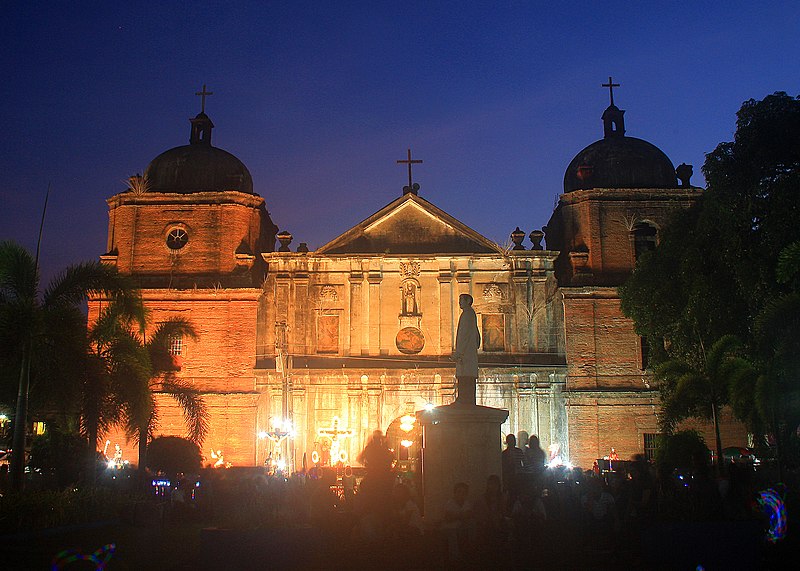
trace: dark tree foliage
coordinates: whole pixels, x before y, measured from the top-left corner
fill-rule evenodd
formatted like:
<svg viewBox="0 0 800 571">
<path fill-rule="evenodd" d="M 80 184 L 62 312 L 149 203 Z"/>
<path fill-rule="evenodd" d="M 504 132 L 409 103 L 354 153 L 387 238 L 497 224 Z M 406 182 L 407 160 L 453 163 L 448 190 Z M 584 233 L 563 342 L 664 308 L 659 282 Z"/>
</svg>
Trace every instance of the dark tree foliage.
<svg viewBox="0 0 800 571">
<path fill-rule="evenodd" d="M 150 469 L 156 472 L 160 471 L 170 474 L 199 472 L 202 460 L 199 446 L 190 440 L 184 438 L 172 436 L 162 436 L 152 440 L 148 446 L 147 462 Z"/>
<path fill-rule="evenodd" d="M 638 333 L 650 341 L 654 363 L 678 359 L 695 368 L 703 364 L 703 353 L 726 335 L 733 335 L 746 342 L 750 360 L 762 375 L 732 383 L 735 394 L 726 396 L 733 402 L 736 415 L 752 424 L 772 424 L 786 418 L 785 406 L 796 386 L 800 307 L 797 267 L 797 252 L 800 239 L 800 100 L 780 91 L 759 101 L 749 100 L 740 108 L 734 141 L 722 143 L 707 156 L 703 170 L 708 186 L 701 201 L 689 210 L 680 212 L 662 234 L 657 249 L 642 257 L 627 283 L 620 290 L 623 311 L 633 319 Z"/>
<path fill-rule="evenodd" d="M 634 320 L 637 333 L 647 338 L 650 345 L 652 360 L 656 364 L 669 358 L 680 358 L 696 368 L 703 365 L 703 346 L 709 347 L 723 335 L 732 334 L 743 337 L 748 330 L 747 303 L 735 286 L 734 273 L 719 254 L 720 228 L 708 219 L 714 217 L 705 207 L 705 201 L 685 211 L 678 212 L 663 232 L 657 249 L 642 256 L 635 270 L 620 290 L 623 311 Z"/>
<path fill-rule="evenodd" d="M 56 487 L 63 488 L 78 483 L 81 478 L 83 469 L 86 465 L 80 461 L 86 454 L 88 449 L 86 440 L 78 433 L 60 431 L 56 425 L 46 431 L 43 435 L 37 436 L 31 441 L 30 462 L 31 468 L 42 470 L 43 474 L 54 476 Z"/>
<path fill-rule="evenodd" d="M 707 463 L 710 453 L 703 438 L 698 432 L 691 430 L 685 430 L 672 434 L 660 436 L 657 441 L 655 456 L 655 461 L 658 468 L 662 473 L 669 473 L 673 470 L 686 471 L 699 464 Z"/>
<path fill-rule="evenodd" d="M 751 316 L 757 315 L 776 294 L 787 293 L 789 286 L 776 280 L 779 257 L 785 248 L 800 239 L 800 100 L 780 91 L 759 101 L 751 100 L 744 103 L 737 115 L 737 129 L 733 142 L 722 143 L 707 157 L 703 170 L 708 186 L 708 195 L 712 197 L 727 239 L 722 246 L 722 254 L 736 275 L 738 285 L 751 303 Z"/>
</svg>

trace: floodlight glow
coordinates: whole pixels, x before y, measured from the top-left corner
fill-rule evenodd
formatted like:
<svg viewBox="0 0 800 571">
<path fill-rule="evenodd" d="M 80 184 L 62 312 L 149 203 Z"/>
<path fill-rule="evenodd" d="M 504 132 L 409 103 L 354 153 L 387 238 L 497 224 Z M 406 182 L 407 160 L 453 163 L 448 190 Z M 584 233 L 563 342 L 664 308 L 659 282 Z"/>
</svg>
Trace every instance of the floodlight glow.
<svg viewBox="0 0 800 571">
<path fill-rule="evenodd" d="M 426 403 L 424 406 L 424 410 L 428 411 L 426 412 L 431 412 L 435 407 L 436 406 L 432 403 Z"/>
<path fill-rule="evenodd" d="M 401 440 L 400 444 L 404 447 L 406 448 L 410 447 L 413 443 L 413 441 L 409 440 Z"/>
</svg>

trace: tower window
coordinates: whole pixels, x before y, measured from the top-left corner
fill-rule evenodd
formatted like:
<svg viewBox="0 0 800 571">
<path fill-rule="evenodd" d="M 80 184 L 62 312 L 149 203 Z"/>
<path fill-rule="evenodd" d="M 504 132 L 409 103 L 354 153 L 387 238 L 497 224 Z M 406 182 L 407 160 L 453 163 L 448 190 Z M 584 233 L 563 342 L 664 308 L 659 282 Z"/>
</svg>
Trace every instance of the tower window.
<svg viewBox="0 0 800 571">
<path fill-rule="evenodd" d="M 188 241 L 188 234 L 184 229 L 180 228 L 173 228 L 168 234 L 166 239 L 166 243 L 169 248 L 173 250 L 178 250 L 184 247 Z"/>
<path fill-rule="evenodd" d="M 169 351 L 170 355 L 175 356 L 182 356 L 183 339 L 181 335 L 175 335 L 170 337 L 169 344 Z"/>
<path fill-rule="evenodd" d="M 635 225 L 632 232 L 634 245 L 634 256 L 637 261 L 643 253 L 654 250 L 656 246 L 657 228 L 650 224 L 642 222 Z"/>
<path fill-rule="evenodd" d="M 643 445 L 645 458 L 649 461 L 653 461 L 655 458 L 655 450 L 656 452 L 658 433 L 643 433 Z"/>
<path fill-rule="evenodd" d="M 641 365 L 641 370 L 645 370 L 649 368 L 650 364 L 649 351 L 649 345 L 648 341 L 646 337 L 640 337 Z"/>
</svg>

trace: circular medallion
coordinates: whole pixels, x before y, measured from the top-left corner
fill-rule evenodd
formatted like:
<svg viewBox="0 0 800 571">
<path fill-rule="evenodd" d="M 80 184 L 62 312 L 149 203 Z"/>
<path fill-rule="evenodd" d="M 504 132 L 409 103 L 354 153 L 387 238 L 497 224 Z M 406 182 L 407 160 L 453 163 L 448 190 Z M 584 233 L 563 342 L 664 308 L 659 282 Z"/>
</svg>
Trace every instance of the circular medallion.
<svg viewBox="0 0 800 571">
<path fill-rule="evenodd" d="M 408 354 L 417 354 L 424 348 L 425 340 L 423 333 L 417 327 L 405 327 L 399 331 L 396 337 L 396 346 L 401 353 Z"/>
</svg>

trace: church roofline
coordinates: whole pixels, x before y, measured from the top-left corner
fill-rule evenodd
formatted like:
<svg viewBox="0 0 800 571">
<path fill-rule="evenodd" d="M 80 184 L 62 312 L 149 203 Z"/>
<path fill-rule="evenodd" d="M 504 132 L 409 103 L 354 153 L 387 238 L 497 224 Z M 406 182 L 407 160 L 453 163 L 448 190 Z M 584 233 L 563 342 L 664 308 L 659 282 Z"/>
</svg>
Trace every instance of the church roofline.
<svg viewBox="0 0 800 571">
<path fill-rule="evenodd" d="M 445 224 L 449 225 L 472 240 L 480 244 L 491 251 L 503 254 L 502 248 L 476 231 L 428 201 L 413 193 L 405 193 L 378 211 L 327 243 L 315 251 L 316 254 L 323 254 L 342 246 L 364 235 L 366 231 L 388 217 L 395 211 L 409 203 L 415 204 L 435 217 L 440 218 Z"/>
<path fill-rule="evenodd" d="M 258 194 L 232 190 L 224 191 L 206 191 L 190 193 L 148 192 L 139 194 L 129 191 L 124 191 L 114 195 L 106 200 L 109 207 L 115 207 L 127 205 L 176 204 L 239 204 L 251 207 L 259 207 L 265 203 L 265 199 Z"/>
</svg>

